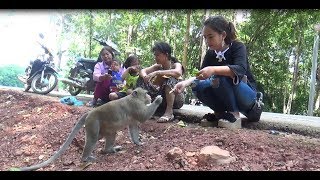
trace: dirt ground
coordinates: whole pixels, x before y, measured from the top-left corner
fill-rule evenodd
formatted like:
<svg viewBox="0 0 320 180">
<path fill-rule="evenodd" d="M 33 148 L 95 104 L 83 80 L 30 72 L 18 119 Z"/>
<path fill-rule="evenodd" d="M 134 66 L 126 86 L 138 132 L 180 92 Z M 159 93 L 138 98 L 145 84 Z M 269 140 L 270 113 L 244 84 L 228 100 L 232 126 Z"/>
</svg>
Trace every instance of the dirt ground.
<svg viewBox="0 0 320 180">
<path fill-rule="evenodd" d="M 144 146 L 136 146 L 129 140 L 127 129 L 120 131 L 117 135 L 116 144 L 122 146 L 123 150 L 117 153 L 104 155 L 98 152 L 103 148 L 103 140 L 99 141 L 94 151 L 97 162 L 84 166 L 80 161 L 84 139 L 84 130 L 80 131 L 71 145 L 61 157 L 46 167 L 39 169 L 41 171 L 159 171 L 285 171 L 320 171 L 320 139 L 288 133 L 271 133 L 267 130 L 261 130 L 243 129 L 233 130 L 211 127 L 202 127 L 197 124 L 188 124 L 184 127 L 177 124 L 178 120 L 168 123 L 156 123 L 155 120 L 150 120 L 140 125 L 140 136 Z M 78 118 L 86 112 L 93 108 L 83 106 L 79 107 L 66 105 L 59 102 L 59 98 L 13 90 L 0 89 L 0 171 L 7 171 L 14 167 L 22 167 L 36 164 L 48 159 L 62 145 Z M 229 152 L 231 156 L 235 157 L 235 161 L 228 164 L 219 165 L 213 164 L 202 164 L 198 163 L 197 155 L 202 147 L 214 145 Z M 184 151 L 179 161 L 169 159 L 167 155 L 175 146 Z"/>
</svg>

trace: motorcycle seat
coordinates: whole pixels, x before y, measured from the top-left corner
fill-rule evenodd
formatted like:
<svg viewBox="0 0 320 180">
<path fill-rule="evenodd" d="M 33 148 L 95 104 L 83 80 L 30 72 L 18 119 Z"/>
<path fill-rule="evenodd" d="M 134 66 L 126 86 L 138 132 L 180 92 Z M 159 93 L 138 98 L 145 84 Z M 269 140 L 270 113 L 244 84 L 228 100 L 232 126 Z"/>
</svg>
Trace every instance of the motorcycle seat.
<svg viewBox="0 0 320 180">
<path fill-rule="evenodd" d="M 93 59 L 81 58 L 77 60 L 79 64 L 80 63 L 84 65 L 83 66 L 87 69 L 93 70 L 95 65 L 97 62 L 97 61 Z"/>
<path fill-rule="evenodd" d="M 82 58 L 81 58 L 77 61 L 82 62 L 95 64 L 96 63 L 96 59 Z"/>
</svg>

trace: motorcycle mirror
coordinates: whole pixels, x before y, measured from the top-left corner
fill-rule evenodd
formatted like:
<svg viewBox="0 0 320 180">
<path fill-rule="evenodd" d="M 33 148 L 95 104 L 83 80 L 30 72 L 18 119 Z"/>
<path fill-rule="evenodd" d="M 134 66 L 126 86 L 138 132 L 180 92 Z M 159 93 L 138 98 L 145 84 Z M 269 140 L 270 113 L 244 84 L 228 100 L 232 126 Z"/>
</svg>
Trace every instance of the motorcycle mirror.
<svg viewBox="0 0 320 180">
<path fill-rule="evenodd" d="M 113 49 L 115 55 L 120 55 L 120 51 L 117 45 L 110 40 L 107 40 L 105 43 Z"/>
<path fill-rule="evenodd" d="M 63 53 L 67 51 L 68 50 L 62 50 L 58 52 L 57 53 L 58 56 L 63 54 Z"/>
<path fill-rule="evenodd" d="M 99 41 L 99 44 L 103 46 L 107 46 L 111 47 L 114 53 L 114 55 L 120 55 L 120 51 L 117 45 L 110 40 L 101 40 L 101 38 L 96 37 L 98 36 L 93 36 L 93 39 L 97 41 L 98 43 Z"/>
<path fill-rule="evenodd" d="M 116 55 L 120 55 L 120 54 L 119 50 L 113 49 L 114 51 L 115 56 Z"/>
<path fill-rule="evenodd" d="M 40 38 L 43 39 L 44 39 L 44 35 L 41 33 L 39 33 Z"/>
<path fill-rule="evenodd" d="M 97 43 L 98 41 L 100 45 L 104 45 L 104 41 L 103 43 L 99 38 L 95 37 L 92 38 L 97 41 Z"/>
</svg>

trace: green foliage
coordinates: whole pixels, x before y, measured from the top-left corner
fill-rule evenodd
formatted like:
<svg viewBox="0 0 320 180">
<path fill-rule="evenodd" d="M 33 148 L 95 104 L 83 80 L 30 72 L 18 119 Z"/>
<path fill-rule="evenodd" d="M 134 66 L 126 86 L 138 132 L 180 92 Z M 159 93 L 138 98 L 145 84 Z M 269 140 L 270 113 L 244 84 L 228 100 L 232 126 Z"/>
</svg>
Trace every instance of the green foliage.
<svg viewBox="0 0 320 180">
<path fill-rule="evenodd" d="M 18 80 L 17 76 L 22 74 L 23 76 L 25 68 L 15 65 L 5 65 L 0 67 L 0 85 L 4 86 L 19 87 L 24 87 L 23 83 L 19 80 Z"/>
<path fill-rule="evenodd" d="M 258 82 L 260 82 L 265 92 L 266 107 L 266 111 L 283 113 L 283 107 L 287 105 L 287 101 L 292 88 L 292 80 L 293 74 L 289 70 L 290 65 L 289 58 L 292 48 L 297 47 L 298 37 L 302 36 L 303 39 L 300 48 L 301 53 L 300 55 L 298 81 L 296 81 L 296 89 L 291 109 L 291 113 L 296 114 L 304 114 L 307 108 L 309 84 L 309 79 L 306 79 L 310 74 L 314 34 L 313 29 L 313 25 L 318 23 L 320 15 L 317 11 L 313 10 L 252 10 L 248 21 L 241 25 L 240 34 L 240 38 L 246 43 L 252 70 Z"/>
<path fill-rule="evenodd" d="M 314 110 L 313 115 L 314 116 L 320 117 L 320 109 L 316 109 L 318 110 Z"/>
<path fill-rule="evenodd" d="M 236 14 L 237 10 L 221 10 L 210 10 L 210 15 L 223 15 L 230 21 L 235 23 L 239 39 L 246 44 L 251 69 L 258 83 L 258 89 L 265 93 L 265 111 L 276 112 L 283 112 L 293 87 L 293 73 L 289 71 L 292 64 L 289 60 L 292 49 L 299 47 L 299 60 L 297 81 L 295 83 L 296 87 L 291 109 L 291 113 L 298 114 L 303 114 L 306 112 L 310 82 L 309 78 L 310 74 L 314 35 L 313 26 L 320 21 L 320 13 L 316 10 L 246 10 L 246 14 L 247 20 L 240 23 L 235 21 Z M 96 59 L 102 46 L 92 39 L 93 35 L 97 34 L 106 39 L 110 39 L 117 44 L 121 52 L 119 59 L 124 61 L 131 52 L 137 54 L 143 68 L 155 63 L 151 48 L 156 41 L 166 41 L 172 46 L 173 50 L 172 55 L 182 62 L 185 41 L 184 37 L 186 30 L 190 33 L 187 52 L 187 57 L 186 78 L 194 75 L 195 70 L 199 69 L 201 58 L 202 24 L 205 14 L 205 10 L 191 10 L 190 29 L 186 29 L 187 10 L 109 10 L 87 10 L 66 12 L 63 16 L 63 20 L 64 28 L 62 37 L 71 41 L 68 52 L 70 58 L 67 69 L 72 65 L 75 57 L 83 57 Z M 188 97 L 192 98 L 192 93 L 188 89 Z"/>
<path fill-rule="evenodd" d="M 191 78 L 192 77 L 198 76 L 196 75 L 200 72 L 199 71 L 198 69 L 192 69 L 191 73 L 190 74 Z"/>
</svg>

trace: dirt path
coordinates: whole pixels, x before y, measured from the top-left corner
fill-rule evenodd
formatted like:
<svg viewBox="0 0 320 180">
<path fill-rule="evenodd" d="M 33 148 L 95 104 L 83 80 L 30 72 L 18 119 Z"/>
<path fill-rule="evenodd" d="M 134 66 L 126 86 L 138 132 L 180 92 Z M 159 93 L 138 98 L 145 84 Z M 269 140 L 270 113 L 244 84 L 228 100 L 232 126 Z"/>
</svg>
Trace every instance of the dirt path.
<svg viewBox="0 0 320 180">
<path fill-rule="evenodd" d="M 267 131 L 247 129 L 231 130 L 220 128 L 200 127 L 196 124 L 189 124 L 185 127 L 179 126 L 176 121 L 169 123 L 157 123 L 153 120 L 150 120 L 140 126 L 141 139 L 145 144 L 139 147 L 131 143 L 126 129 L 118 133 L 116 143 L 124 148 L 120 153 L 104 155 L 99 153 L 104 144 L 101 139 L 96 147 L 94 153 L 98 161 L 87 166 L 83 171 L 143 171 L 147 170 L 154 171 L 162 170 L 167 171 L 210 171 L 214 170 L 227 171 L 320 171 L 320 139 L 292 134 L 281 133 L 276 135 Z M 13 167 L 21 167 L 41 162 L 48 159 L 61 145 L 80 116 L 91 109 L 87 107 L 77 107 L 61 104 L 58 98 L 38 95 L 20 91 L 0 89 L 0 171 L 6 171 Z M 82 170 L 80 159 L 84 142 L 84 131 L 81 131 L 66 152 L 55 162 L 40 170 L 47 171 L 64 170 L 62 171 Z M 235 157 L 235 161 L 224 165 L 209 164 L 205 165 L 198 163 L 198 153 L 202 147 L 214 145 L 229 152 L 231 156 Z M 180 148 L 183 152 L 179 161 L 167 159 L 167 153 L 175 147 Z"/>
</svg>

